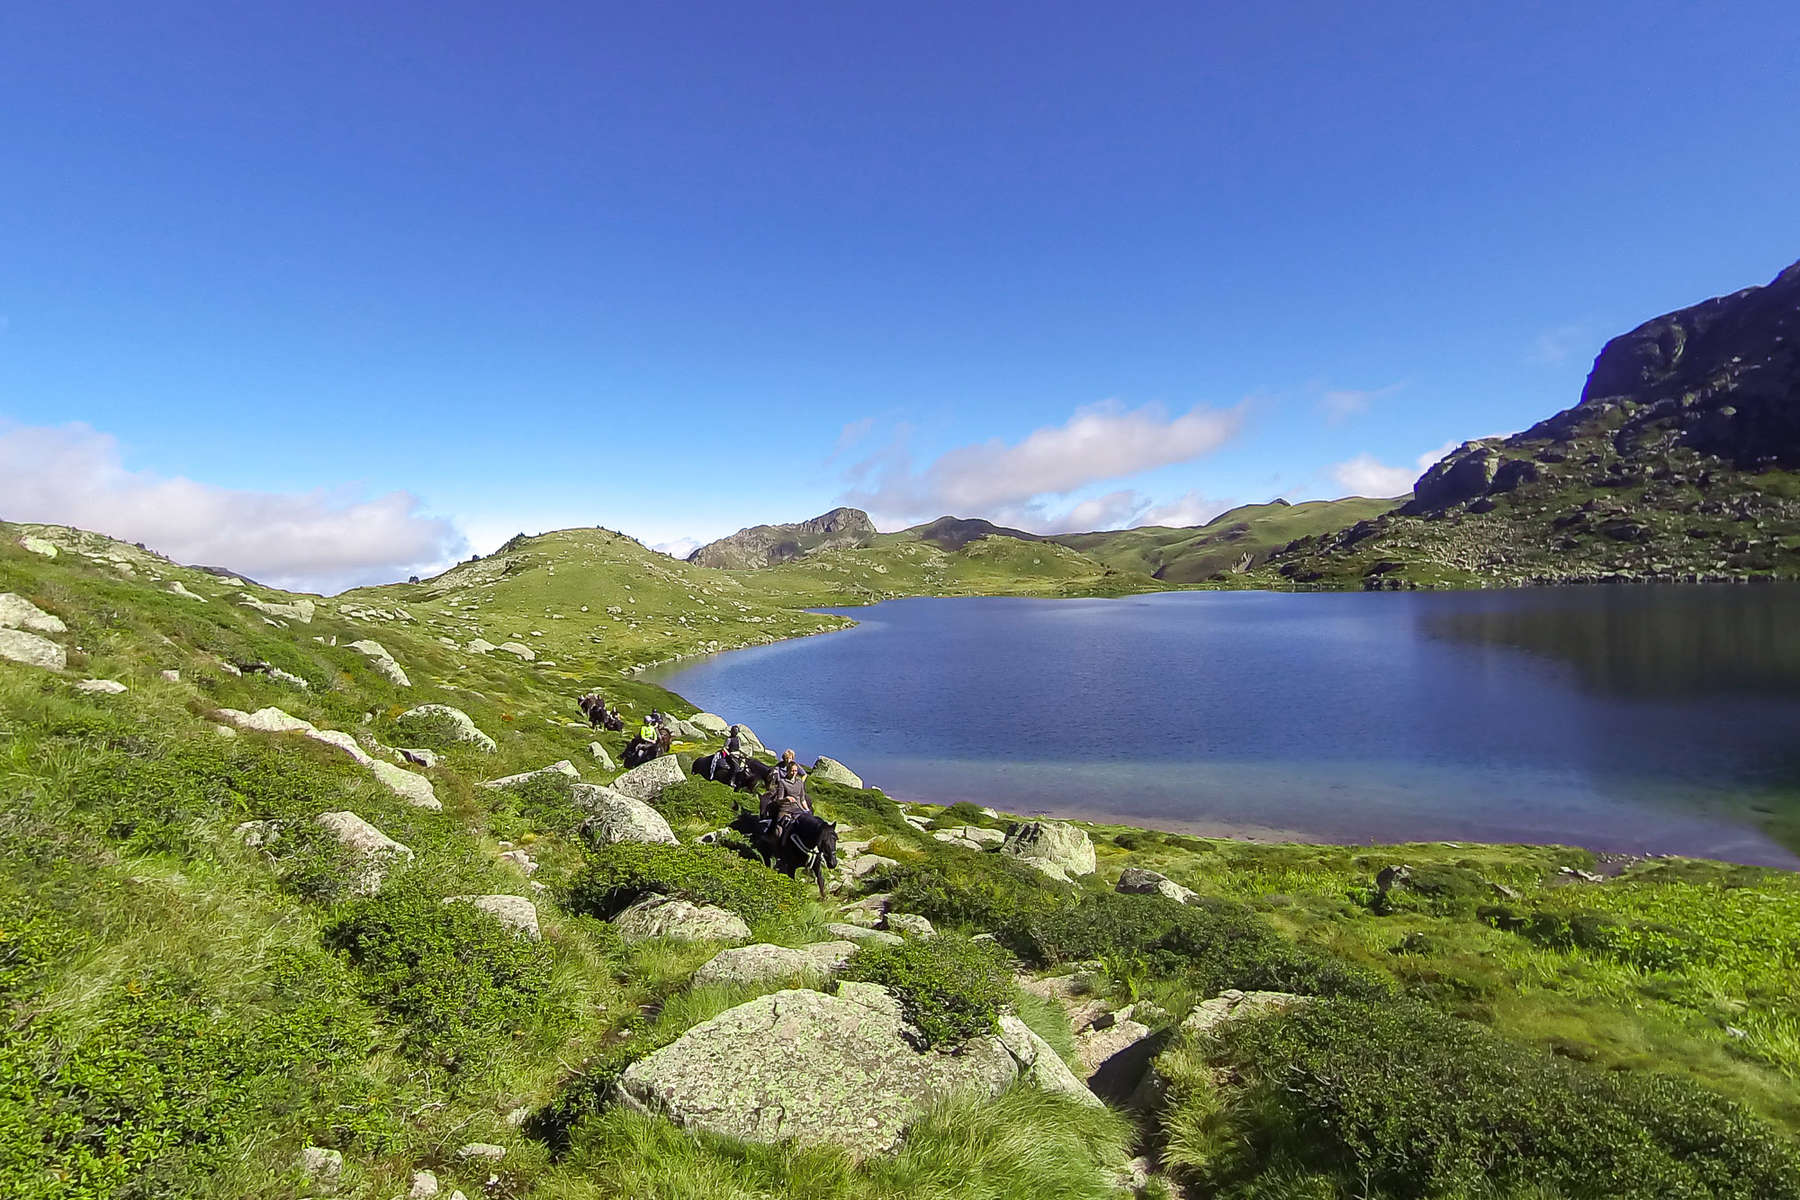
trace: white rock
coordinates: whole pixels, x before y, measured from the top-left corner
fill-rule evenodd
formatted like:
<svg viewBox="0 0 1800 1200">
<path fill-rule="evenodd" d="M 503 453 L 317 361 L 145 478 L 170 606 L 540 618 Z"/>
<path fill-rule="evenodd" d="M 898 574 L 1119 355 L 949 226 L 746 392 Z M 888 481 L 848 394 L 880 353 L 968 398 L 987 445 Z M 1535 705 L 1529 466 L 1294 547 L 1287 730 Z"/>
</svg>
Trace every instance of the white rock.
<svg viewBox="0 0 1800 1200">
<path fill-rule="evenodd" d="M 61 634 L 67 632 L 66 624 L 59 618 L 40 609 L 30 601 L 15 593 L 0 593 L 0 627 L 17 629 L 46 634 Z"/>
<path fill-rule="evenodd" d="M 429 1170 L 419 1170 L 413 1174 L 406 1200 L 431 1200 L 439 1194 L 440 1185 L 435 1173 Z"/>
<path fill-rule="evenodd" d="M 485 788 L 506 788 L 518 785 L 540 776 L 556 774 L 579 780 L 580 773 L 569 760 L 561 760 L 555 763 L 540 769 L 491 780 L 478 782 L 477 786 Z"/>
<path fill-rule="evenodd" d="M 1125 894 L 1159 894 L 1178 903 L 1186 903 L 1194 898 L 1196 893 L 1157 872 L 1142 868 L 1132 867 L 1123 871 L 1116 885 L 1115 891 Z"/>
<path fill-rule="evenodd" d="M 264 601 L 246 592 L 241 592 L 239 603 L 267 616 L 294 620 L 308 625 L 314 617 L 315 606 L 313 601 L 301 598 L 297 599 L 291 603 L 281 603 Z"/>
<path fill-rule="evenodd" d="M 861 778 L 838 761 L 830 757 L 821 756 L 816 761 L 808 774 L 819 779 L 859 789 L 865 786 Z"/>
<path fill-rule="evenodd" d="M 1091 874 L 1096 868 L 1096 856 L 1088 834 L 1065 821 L 1030 821 L 1014 825 L 1005 836 L 1000 852 L 1017 856 L 1040 869 L 1047 865 L 1057 870 L 1044 872 L 1056 877 Z"/>
<path fill-rule="evenodd" d="M 441 758 L 436 752 L 425 748 L 393 748 L 395 753 L 407 761 L 419 766 L 429 769 L 437 767 Z"/>
<path fill-rule="evenodd" d="M 467 644 L 468 652 L 485 655 L 497 649 L 495 645 L 480 637 L 476 637 Z"/>
<path fill-rule="evenodd" d="M 75 686 L 77 690 L 85 693 L 108 694 L 122 694 L 128 690 L 125 685 L 116 681 L 107 679 L 89 679 L 78 682 Z"/>
<path fill-rule="evenodd" d="M 165 681 L 173 683 L 180 683 L 180 670 L 168 669 L 160 671 L 160 677 Z"/>
<path fill-rule="evenodd" d="M 842 940 L 815 944 L 800 948 L 790 948 L 767 944 L 757 944 L 723 950 L 697 970 L 691 980 L 691 986 L 722 984 L 744 984 L 791 978 L 819 979 L 840 970 L 858 949 L 855 943 Z"/>
<path fill-rule="evenodd" d="M 25 536 L 20 539 L 19 544 L 27 551 L 49 558 L 54 559 L 58 554 L 58 547 L 46 540 L 33 536 Z"/>
<path fill-rule="evenodd" d="M 457 1152 L 459 1157 L 466 1159 L 478 1159 L 492 1161 L 496 1161 L 504 1157 L 508 1151 L 503 1147 L 495 1144 L 478 1142 L 463 1145 Z"/>
<path fill-rule="evenodd" d="M 0 658 L 26 665 L 61 671 L 66 665 L 66 655 L 62 647 L 40 636 L 15 629 L 0 629 Z"/>
<path fill-rule="evenodd" d="M 301 1150 L 298 1157 L 298 1165 L 303 1172 L 317 1183 L 330 1187 L 336 1183 L 342 1173 L 343 1159 L 341 1151 L 309 1146 Z"/>
<path fill-rule="evenodd" d="M 321 813 L 314 821 L 330 832 L 355 861 L 357 869 L 352 888 L 354 894 L 369 895 L 378 890 L 392 866 L 399 862 L 410 862 L 413 857 L 412 849 L 392 839 L 354 813 L 346 811 Z"/>
<path fill-rule="evenodd" d="M 472 743 L 485 752 L 493 752 L 498 748 L 493 739 L 479 729 L 465 712 L 452 706 L 440 704 L 427 704 L 405 711 L 397 720 L 398 724 L 404 725 L 434 717 L 447 717 L 452 727 L 452 735 L 456 741 Z"/>
<path fill-rule="evenodd" d="M 369 658 L 374 669 L 391 683 L 401 687 L 410 687 L 410 681 L 405 672 L 380 643 L 370 640 L 360 640 L 347 644 L 349 648 Z"/>
<path fill-rule="evenodd" d="M 861 945 L 900 945 L 904 939 L 895 934 L 841 922 L 826 924 L 826 931 L 835 938 L 852 941 Z"/>
<path fill-rule="evenodd" d="M 173 581 L 168 588 L 168 592 L 182 598 L 204 603 L 208 602 L 206 598 L 192 591 L 179 581 Z"/>
<path fill-rule="evenodd" d="M 589 742 L 589 751 L 601 770 L 611 771 L 617 769 L 617 765 L 605 747 L 597 741 Z"/>
<path fill-rule="evenodd" d="M 536 908 L 526 897 L 501 894 L 489 895 L 467 895 L 447 897 L 443 903 L 467 903 L 491 915 L 515 933 L 535 941 L 541 938 Z"/>
<path fill-rule="evenodd" d="M 619 776 L 610 785 L 614 790 L 633 799 L 653 803 L 666 788 L 681 781 L 684 776 L 677 756 L 670 754 L 652 760 Z"/>
<path fill-rule="evenodd" d="M 509 849 L 499 855 L 502 860 L 512 864 L 528 876 L 538 870 L 538 865 L 524 850 L 516 849 Z"/>
<path fill-rule="evenodd" d="M 652 895 L 632 905 L 611 919 L 625 941 L 632 942 L 658 937 L 689 941 L 717 940 L 733 943 L 748 942 L 751 930 L 735 913 L 709 905 L 697 905 L 675 897 Z"/>
<path fill-rule="evenodd" d="M 584 836 L 599 844 L 616 844 L 622 842 L 675 845 L 679 842 L 664 817 L 648 804 L 605 786 L 579 784 L 572 789 L 572 799 L 594 815 L 581 826 Z"/>
<path fill-rule="evenodd" d="M 442 810 L 441 801 L 436 797 L 433 783 L 424 777 L 382 760 L 370 758 L 365 765 L 377 779 L 412 806 L 434 810 Z"/>
<path fill-rule="evenodd" d="M 928 919 L 919 915 L 888 913 L 885 918 L 886 929 L 891 932 L 918 938 L 928 938 L 936 936 L 936 931 Z"/>
<path fill-rule="evenodd" d="M 729 732 L 729 723 L 719 716 L 708 712 L 698 712 L 688 722 L 706 734 L 717 737 L 722 737 Z"/>
<path fill-rule="evenodd" d="M 525 644 L 515 641 L 506 641 L 495 648 L 500 651 L 512 654 L 524 661 L 534 661 L 536 657 L 535 651 Z"/>
</svg>

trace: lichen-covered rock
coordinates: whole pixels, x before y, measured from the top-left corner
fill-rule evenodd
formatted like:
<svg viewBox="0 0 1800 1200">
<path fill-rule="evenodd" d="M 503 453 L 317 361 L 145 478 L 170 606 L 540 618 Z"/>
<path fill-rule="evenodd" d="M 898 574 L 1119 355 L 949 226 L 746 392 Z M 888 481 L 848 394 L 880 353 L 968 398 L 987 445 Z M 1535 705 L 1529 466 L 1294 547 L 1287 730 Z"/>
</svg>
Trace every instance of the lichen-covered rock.
<svg viewBox="0 0 1800 1200">
<path fill-rule="evenodd" d="M 293 620 L 303 624 L 309 624 L 313 618 L 315 611 L 314 601 L 299 598 L 290 603 L 284 603 L 264 601 L 246 592 L 240 594 L 239 603 L 266 616 Z"/>
<path fill-rule="evenodd" d="M 43 634 L 59 634 L 67 632 L 66 624 L 59 618 L 44 611 L 22 596 L 10 593 L 0 593 L 0 627 L 18 629 Z"/>
<path fill-rule="evenodd" d="M 49 541 L 39 537 L 28 535 L 19 539 L 19 543 L 26 551 L 51 559 L 56 558 L 59 552 L 58 547 Z"/>
<path fill-rule="evenodd" d="M 1197 895 L 1190 889 L 1178 884 L 1157 872 L 1133 867 L 1123 871 L 1116 885 L 1116 892 L 1128 894 L 1158 894 L 1180 903 L 1187 903 Z"/>
<path fill-rule="evenodd" d="M 360 640 L 347 644 L 349 648 L 369 658 L 373 668 L 391 683 L 401 687 L 410 687 L 410 681 L 405 672 L 381 643 L 370 640 Z"/>
<path fill-rule="evenodd" d="M 66 666 L 66 654 L 61 646 L 38 635 L 15 629 L 0 628 L 0 658 L 25 665 L 60 671 Z"/>
<path fill-rule="evenodd" d="M 534 770 L 478 783 L 477 786 L 488 788 L 509 788 L 526 782 L 543 775 L 558 774 L 574 779 L 579 779 L 580 773 L 569 760 L 561 760 L 548 766 Z"/>
<path fill-rule="evenodd" d="M 382 760 L 370 758 L 365 765 L 377 779 L 408 803 L 416 807 L 441 811 L 441 801 L 437 798 L 431 781 L 422 776 Z"/>
<path fill-rule="evenodd" d="M 689 941 L 717 940 L 735 944 L 749 941 L 750 930 L 743 920 L 734 913 L 709 905 L 699 905 L 674 897 L 655 895 L 639 901 L 612 918 L 612 923 L 626 942 L 632 942 L 658 937 Z"/>
<path fill-rule="evenodd" d="M 110 679 L 86 679 L 75 684 L 76 690 L 86 693 L 97 694 L 123 694 L 128 690 L 126 685 Z"/>
<path fill-rule="evenodd" d="M 865 786 L 863 780 L 840 762 L 830 757 L 822 756 L 817 759 L 810 772 L 811 777 L 859 789 Z"/>
<path fill-rule="evenodd" d="M 717 737 L 723 737 L 729 730 L 729 723 L 717 715 L 707 712 L 701 712 L 688 719 L 691 724 L 706 734 Z"/>
<path fill-rule="evenodd" d="M 207 599 L 187 588 L 184 584 L 177 580 L 171 582 L 167 590 L 172 595 L 202 603 L 206 603 Z"/>
<path fill-rule="evenodd" d="M 302 1149 L 297 1157 L 297 1164 L 300 1170 L 316 1184 L 328 1190 L 333 1189 L 341 1176 L 343 1165 L 343 1157 L 341 1151 L 313 1146 L 307 1146 Z"/>
<path fill-rule="evenodd" d="M 899 935 L 866 927 L 840 922 L 828 923 L 825 930 L 835 938 L 846 940 L 862 945 L 899 945 L 903 940 Z"/>
<path fill-rule="evenodd" d="M 410 848 L 392 839 L 354 813 L 346 811 L 321 813 L 314 821 L 333 835 L 355 864 L 351 890 L 356 895 L 371 895 L 377 891 L 395 864 L 412 861 L 413 853 Z"/>
<path fill-rule="evenodd" d="M 1243 991 L 1229 988 L 1218 996 L 1202 1002 L 1191 1011 L 1181 1024 L 1182 1031 L 1192 1034 L 1204 1034 L 1232 1021 L 1281 1013 L 1311 1003 L 1311 997 L 1288 993 L 1265 991 Z"/>
<path fill-rule="evenodd" d="M 617 765 L 604 745 L 597 741 L 589 742 L 589 751 L 600 770 L 607 771 L 617 770 Z"/>
<path fill-rule="evenodd" d="M 581 827 L 583 836 L 595 844 L 613 844 L 624 842 L 673 845 L 679 842 L 664 817 L 648 804 L 604 786 L 579 784 L 571 791 L 575 802 L 593 814 Z"/>
<path fill-rule="evenodd" d="M 858 949 L 855 943 L 840 940 L 792 948 L 761 943 L 723 950 L 697 970 L 691 980 L 693 987 L 717 984 L 744 984 L 791 978 L 823 978 L 843 968 Z"/>
<path fill-rule="evenodd" d="M 475 745 L 480 750 L 491 753 L 498 749 L 494 740 L 478 728 L 470 717 L 461 710 L 452 706 L 440 704 L 426 704 L 409 710 L 401 714 L 396 723 L 403 727 L 409 724 L 418 725 L 432 724 L 436 719 L 447 723 L 454 740 Z"/>
<path fill-rule="evenodd" d="M 759 997 L 697 1025 L 671 1044 L 631 1064 L 616 1084 L 617 1099 L 635 1110 L 663 1115 L 683 1128 L 762 1143 L 830 1144 L 860 1156 L 893 1150 L 912 1121 L 933 1102 L 958 1093 L 996 1096 L 1021 1077 L 1082 1092 L 1050 1050 L 1015 1018 L 1002 1019 L 1002 1034 L 974 1038 L 955 1055 L 919 1049 L 896 1003 L 861 1003 L 862 994 L 882 989 L 847 985 L 839 996 L 794 988 Z"/>
<path fill-rule="evenodd" d="M 535 651 L 522 643 L 515 641 L 507 641 L 494 648 L 499 651 L 511 654 L 527 662 L 534 661 L 536 657 Z"/>
<path fill-rule="evenodd" d="M 888 913 L 885 917 L 885 927 L 890 932 L 917 938 L 928 938 L 936 936 L 936 932 L 930 921 L 922 916 L 911 914 Z"/>
<path fill-rule="evenodd" d="M 1030 821 L 1014 824 L 1005 835 L 1000 852 L 1016 856 L 1031 865 L 1059 878 L 1091 874 L 1096 868 L 1095 851 L 1086 832 L 1063 821 Z"/>
<path fill-rule="evenodd" d="M 530 900 L 524 897 L 502 894 L 486 895 L 462 895 L 446 897 L 444 903 L 466 903 L 492 915 L 502 924 L 514 932 L 531 940 L 539 940 L 541 936 L 536 908 Z"/>
<path fill-rule="evenodd" d="M 610 786 L 616 791 L 630 798 L 646 802 L 655 802 L 667 787 L 682 781 L 684 775 L 678 759 L 672 754 L 654 759 L 617 777 Z"/>
<path fill-rule="evenodd" d="M 486 655 L 498 649 L 496 645 L 480 637 L 476 637 L 467 644 L 467 650 L 472 653 Z"/>
</svg>

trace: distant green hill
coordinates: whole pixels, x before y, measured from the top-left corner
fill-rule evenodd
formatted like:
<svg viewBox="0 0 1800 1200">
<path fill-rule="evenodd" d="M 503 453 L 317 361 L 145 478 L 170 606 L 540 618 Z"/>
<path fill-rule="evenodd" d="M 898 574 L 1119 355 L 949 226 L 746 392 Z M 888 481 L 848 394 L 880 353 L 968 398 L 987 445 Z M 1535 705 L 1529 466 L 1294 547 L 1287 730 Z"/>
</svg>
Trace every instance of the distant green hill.
<svg viewBox="0 0 1800 1200">
<path fill-rule="evenodd" d="M 1353 497 L 1293 504 L 1283 500 L 1234 508 L 1197 528 L 1150 527 L 1089 533 L 1054 535 L 1047 539 L 1084 553 L 1120 570 L 1145 573 L 1167 584 L 1192 584 L 1237 574 L 1264 561 L 1274 551 L 1297 539 L 1330 532 L 1382 515 L 1398 505 L 1398 500 Z"/>
</svg>

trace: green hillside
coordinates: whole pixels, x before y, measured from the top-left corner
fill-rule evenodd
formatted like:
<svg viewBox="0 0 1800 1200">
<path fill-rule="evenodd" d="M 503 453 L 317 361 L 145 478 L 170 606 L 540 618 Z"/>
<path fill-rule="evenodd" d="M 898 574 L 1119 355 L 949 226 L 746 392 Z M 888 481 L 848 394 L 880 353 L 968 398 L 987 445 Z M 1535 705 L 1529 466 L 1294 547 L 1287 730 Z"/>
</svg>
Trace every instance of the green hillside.
<svg viewBox="0 0 1800 1200">
<path fill-rule="evenodd" d="M 1076 823 L 1090 859 L 1066 882 L 992 849 L 1012 820 L 969 805 L 902 809 L 876 789 L 814 780 L 814 803 L 838 825 L 847 869 L 829 900 L 699 836 L 728 821 L 735 798 L 722 786 L 684 778 L 650 794 L 680 845 L 608 841 L 578 784 L 616 783 L 621 738 L 575 722 L 574 693 L 595 682 L 634 716 L 652 705 L 692 716 L 678 696 L 557 656 L 565 645 L 622 663 L 669 639 L 805 632 L 800 614 L 601 530 L 549 534 L 425 584 L 326 599 L 274 592 L 79 531 L 0 524 L 0 1195 L 26 1200 L 421 1196 L 426 1171 L 447 1200 L 711 1200 L 1235 1196 L 1563 1198 L 1800 1198 L 1800 875 L 1683 860 L 1617 861 L 1558 847 L 1264 845 Z M 893 1051 L 949 1070 L 1015 1013 L 1055 1062 L 996 1095 L 937 1092 L 920 1099 L 898 1150 L 859 1157 L 841 1149 L 698 1135 L 620 1101 L 621 1073 L 780 988 L 775 1004 L 821 1003 L 839 984 L 798 967 L 738 983 L 698 978 L 723 942 L 626 934 L 621 910 L 658 894 L 718 908 L 769 950 L 841 946 L 828 923 L 870 921 L 872 895 L 939 931 L 848 953 L 840 978 L 878 984 L 934 1048 Z M 1045 588 L 1094 577 L 1075 553 L 1001 538 L 949 565 L 886 548 L 785 576 L 794 596 L 865 584 L 859 573 L 899 562 L 944 586 L 1034 571 Z M 842 1092 L 841 1079 L 803 1072 L 805 1096 L 730 1090 L 780 1061 L 754 1039 L 690 1067 L 748 1117 Z M 1162 1083 L 1134 1106 L 1093 1062 L 1122 1036 Z M 1298 1007 L 1202 1029 L 1231 988 L 1296 993 Z M 466 642 L 520 633 L 547 652 L 533 662 Z M 1115 891 L 1127 867 L 1161 872 L 1172 896 Z M 453 705 L 493 744 L 485 751 L 444 715 L 406 715 L 423 704 Z M 855 1128 L 878 1098 L 850 1093 L 825 1112 Z M 400 849 L 339 841 L 344 829 L 371 828 Z M 565 768 L 503 788 L 480 784 L 561 762 Z M 536 604 L 543 637 L 513 623 Z"/>
<path fill-rule="evenodd" d="M 1270 554 L 1298 538 L 1328 533 L 1386 513 L 1396 506 L 1398 500 L 1353 497 L 1293 504 L 1279 500 L 1267 504 L 1239 506 L 1196 528 L 1149 527 L 1090 533 L 1054 535 L 1049 539 L 1090 556 L 1119 570 L 1147 574 L 1167 584 L 1191 584 L 1212 581 L 1223 582 L 1266 560 Z"/>
</svg>

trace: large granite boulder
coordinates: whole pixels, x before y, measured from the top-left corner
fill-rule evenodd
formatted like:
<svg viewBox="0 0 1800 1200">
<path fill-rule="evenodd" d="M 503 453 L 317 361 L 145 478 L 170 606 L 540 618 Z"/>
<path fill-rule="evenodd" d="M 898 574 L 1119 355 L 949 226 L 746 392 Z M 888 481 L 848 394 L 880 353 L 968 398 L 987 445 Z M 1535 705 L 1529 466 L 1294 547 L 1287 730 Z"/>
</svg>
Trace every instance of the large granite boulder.
<svg viewBox="0 0 1800 1200">
<path fill-rule="evenodd" d="M 646 802 L 654 802 L 667 787 L 680 782 L 685 777 L 676 755 L 670 754 L 654 759 L 620 775 L 610 785 L 613 790 L 630 798 Z"/>
<path fill-rule="evenodd" d="M 440 704 L 426 704 L 411 709 L 401 714 L 396 723 L 403 728 L 443 723 L 450 729 L 453 740 L 474 745 L 482 751 L 492 753 L 498 748 L 492 738 L 479 729 L 466 713 L 452 706 Z"/>
<path fill-rule="evenodd" d="M 708 712 L 700 712 L 688 719 L 689 723 L 706 734 L 715 737 L 723 737 L 729 732 L 729 723 L 719 716 Z"/>
<path fill-rule="evenodd" d="M 1157 894 L 1180 903 L 1187 903 L 1197 895 L 1190 889 L 1178 884 L 1157 872 L 1143 868 L 1131 867 L 1122 872 L 1115 889 L 1118 893 L 1133 894 Z"/>
<path fill-rule="evenodd" d="M 353 865 L 351 892 L 357 895 L 370 895 L 378 891 L 390 871 L 395 865 L 413 860 L 413 850 L 392 839 L 354 813 L 346 811 L 321 813 L 314 821 L 335 838 Z"/>
<path fill-rule="evenodd" d="M 812 777 L 834 783 L 859 789 L 865 786 L 862 779 L 839 761 L 822 755 L 816 761 L 809 773 Z"/>
<path fill-rule="evenodd" d="M 359 640 L 347 644 L 349 648 L 369 658 L 371 666 L 388 681 L 399 687 L 410 687 L 410 681 L 405 672 L 381 643 L 371 640 Z"/>
<path fill-rule="evenodd" d="M 819 978 L 833 974 L 847 964 L 858 948 L 854 942 L 837 940 L 793 948 L 761 943 L 723 950 L 697 970 L 690 981 L 693 986 L 720 984 L 750 984 L 769 980 Z"/>
<path fill-rule="evenodd" d="M 1010 827 L 1001 846 L 1001 853 L 1010 854 L 1056 878 L 1067 878 L 1093 873 L 1097 864 L 1094 848 L 1086 832 L 1066 822 L 1050 821 L 1030 821 L 1015 824 Z"/>
<path fill-rule="evenodd" d="M 0 593 L 0 627 L 23 630 L 43 634 L 59 634 L 67 632 L 66 624 L 59 618 L 40 609 L 24 597 L 10 593 Z"/>
<path fill-rule="evenodd" d="M 66 654 L 61 646 L 39 635 L 9 628 L 0 628 L 0 658 L 25 665 L 61 671 L 66 665 Z"/>
<path fill-rule="evenodd" d="M 721 941 L 735 944 L 749 941 L 751 935 L 747 925 L 737 914 L 709 905 L 698 905 L 676 897 L 653 895 L 640 900 L 612 918 L 612 923 L 626 942 L 633 942 L 658 937 L 687 941 Z"/>
<path fill-rule="evenodd" d="M 575 803 L 594 814 L 582 824 L 582 834 L 594 844 L 613 844 L 623 842 L 675 845 L 679 842 L 664 817 L 647 803 L 604 786 L 577 783 L 571 791 Z"/>
<path fill-rule="evenodd" d="M 615 1085 L 618 1101 L 635 1110 L 663 1115 L 683 1128 L 756 1142 L 836 1145 L 859 1157 L 894 1149 L 910 1123 L 931 1103 L 959 1092 L 995 1096 L 1021 1078 L 1097 1105 L 1050 1048 L 1013 1017 L 1002 1018 L 1002 1032 L 973 1039 L 954 1054 L 921 1049 L 894 996 L 874 985 L 846 983 L 835 996 L 808 990 L 785 990 L 751 1000 L 694 1027 L 675 1042 L 631 1064 Z"/>
</svg>

